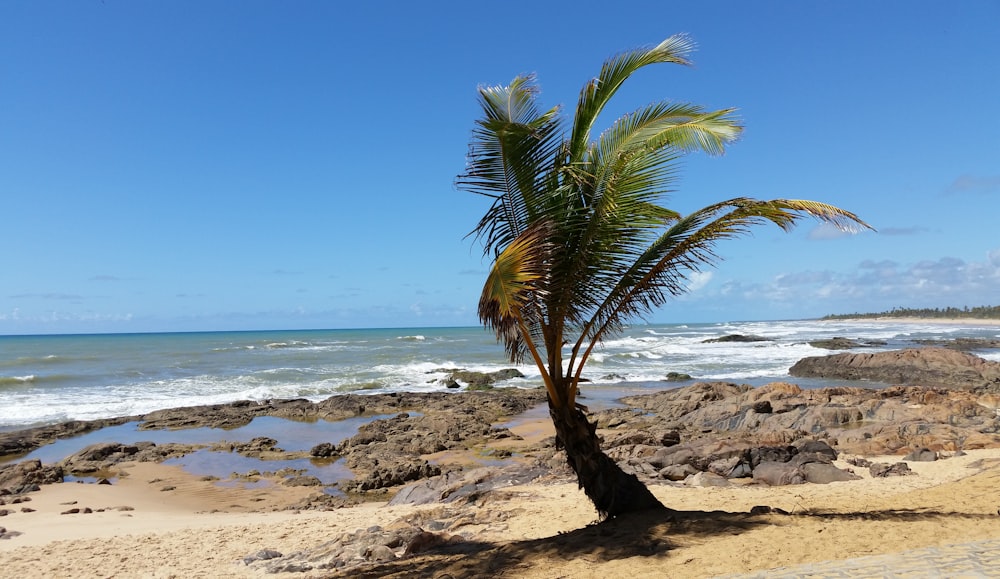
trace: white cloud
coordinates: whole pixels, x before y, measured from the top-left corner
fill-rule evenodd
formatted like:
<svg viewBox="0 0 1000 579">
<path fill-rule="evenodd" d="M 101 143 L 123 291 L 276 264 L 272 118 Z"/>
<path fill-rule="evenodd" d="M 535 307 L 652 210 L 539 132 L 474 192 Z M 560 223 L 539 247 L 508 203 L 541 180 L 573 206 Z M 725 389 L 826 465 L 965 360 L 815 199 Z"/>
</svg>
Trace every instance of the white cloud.
<svg viewBox="0 0 1000 579">
<path fill-rule="evenodd" d="M 852 234 L 851 232 L 842 230 L 831 224 L 827 223 L 821 223 L 812 229 L 808 234 L 808 239 L 815 240 L 824 240 L 841 238 Z"/>
<path fill-rule="evenodd" d="M 1000 249 L 990 251 L 987 255 L 989 260 L 992 265 L 1000 269 Z"/>
<path fill-rule="evenodd" d="M 993 305 L 1000 303 L 1000 248 L 987 252 L 984 261 L 967 261 L 950 256 L 906 264 L 888 260 L 867 260 L 860 263 L 854 271 L 809 270 L 782 274 L 764 282 L 748 282 L 727 279 L 713 288 L 691 295 L 695 300 L 705 303 L 722 300 L 735 307 L 742 307 L 746 311 L 758 312 L 777 309 L 805 317 L 841 311 L 878 311 L 895 306 L 927 307 Z"/>
<path fill-rule="evenodd" d="M 691 292 L 696 291 L 706 286 L 711 280 L 713 276 L 713 272 L 707 271 L 703 271 L 699 272 L 694 272 L 688 275 L 687 291 Z"/>
</svg>

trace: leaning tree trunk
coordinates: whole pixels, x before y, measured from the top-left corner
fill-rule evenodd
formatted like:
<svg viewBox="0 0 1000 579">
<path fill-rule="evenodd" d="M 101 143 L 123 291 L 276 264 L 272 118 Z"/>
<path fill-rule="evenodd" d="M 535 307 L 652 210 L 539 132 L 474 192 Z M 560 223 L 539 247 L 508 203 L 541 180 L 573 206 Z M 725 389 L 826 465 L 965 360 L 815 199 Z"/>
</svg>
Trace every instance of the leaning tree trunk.
<svg viewBox="0 0 1000 579">
<path fill-rule="evenodd" d="M 556 430 L 556 448 L 565 448 L 568 464 L 577 475 L 579 485 L 593 503 L 602 518 L 614 517 L 624 513 L 650 509 L 661 509 L 665 508 L 635 475 L 626 473 L 600 449 L 600 442 L 596 434 L 596 423 L 590 423 L 583 411 L 575 406 L 559 408 L 553 406 L 550 399 L 549 411 Z"/>
</svg>

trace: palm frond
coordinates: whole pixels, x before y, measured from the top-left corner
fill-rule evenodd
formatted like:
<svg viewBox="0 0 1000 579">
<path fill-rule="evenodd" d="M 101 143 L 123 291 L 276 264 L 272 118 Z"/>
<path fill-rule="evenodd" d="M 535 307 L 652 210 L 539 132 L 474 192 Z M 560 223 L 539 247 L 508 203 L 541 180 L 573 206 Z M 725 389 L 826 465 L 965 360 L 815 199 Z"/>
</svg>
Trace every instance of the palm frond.
<svg viewBox="0 0 1000 579">
<path fill-rule="evenodd" d="M 549 240 L 551 229 L 549 221 L 539 221 L 524 232 L 497 255 L 483 288 L 478 309 L 480 320 L 496 332 L 497 337 L 504 345 L 509 358 L 514 362 L 521 362 L 527 352 L 527 341 L 541 337 L 542 318 L 539 303 L 545 297 L 548 275 L 547 262 L 552 252 L 552 246 Z M 523 328 L 529 329 L 529 335 L 523 335 Z"/>
<path fill-rule="evenodd" d="M 508 244 L 525 230 L 539 211 L 537 198 L 545 188 L 544 181 L 551 178 L 552 160 L 561 144 L 562 137 L 557 107 L 540 113 L 535 101 L 537 90 L 530 76 L 517 78 L 507 87 L 479 87 L 479 100 L 484 116 L 476 124 L 470 144 L 466 171 L 456 179 L 456 187 L 492 198 L 494 203 L 471 233 L 484 241 L 484 252 L 496 251 Z"/>
<path fill-rule="evenodd" d="M 791 200 L 781 199 L 766 201 L 744 198 L 736 198 L 706 207 L 683 218 L 668 229 L 621 275 L 615 288 L 610 291 L 577 342 L 574 354 L 585 344 L 590 344 L 584 355 L 607 333 L 615 333 L 629 320 L 640 317 L 665 304 L 669 297 L 686 293 L 686 275 L 718 262 L 719 258 L 715 252 L 715 245 L 720 241 L 749 233 L 751 226 L 771 221 L 787 232 L 801 217 L 809 216 L 847 231 L 858 231 L 873 228 L 852 213 L 828 204 L 805 200 Z M 579 368 L 585 363 L 585 358 L 580 360 Z"/>
<path fill-rule="evenodd" d="M 560 242 L 567 250 L 556 255 L 552 265 L 556 281 L 548 304 L 554 319 L 565 319 L 568 324 L 584 324 L 605 295 L 617 285 L 619 278 L 656 237 L 665 224 L 680 217 L 653 202 L 666 194 L 673 179 L 678 158 L 690 148 L 701 147 L 709 153 L 718 153 L 739 134 L 741 128 L 730 115 L 730 110 L 706 112 L 699 107 L 685 104 L 658 103 L 650 105 L 620 119 L 602 134 L 598 142 L 588 149 L 585 160 L 566 171 L 572 172 L 577 197 L 572 215 L 564 220 L 566 230 L 573 233 Z"/>
<path fill-rule="evenodd" d="M 593 125 L 607 103 L 630 76 L 643 67 L 659 63 L 669 63 L 689 65 L 688 54 L 694 50 L 694 44 L 687 35 L 675 35 L 666 39 L 654 48 L 633 50 L 611 58 L 604 63 L 599 76 L 586 84 L 580 94 L 569 143 L 569 158 L 579 158 L 589 143 Z"/>
</svg>

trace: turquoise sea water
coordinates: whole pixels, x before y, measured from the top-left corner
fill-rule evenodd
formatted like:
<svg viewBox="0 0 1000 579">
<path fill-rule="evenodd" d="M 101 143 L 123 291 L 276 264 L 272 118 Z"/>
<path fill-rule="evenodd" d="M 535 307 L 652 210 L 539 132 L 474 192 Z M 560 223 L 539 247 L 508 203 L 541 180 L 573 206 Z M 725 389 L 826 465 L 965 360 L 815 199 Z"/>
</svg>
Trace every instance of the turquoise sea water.
<svg viewBox="0 0 1000 579">
<path fill-rule="evenodd" d="M 39 424 L 141 414 L 163 408 L 228 402 L 241 399 L 306 398 L 316 401 L 344 392 L 439 391 L 447 389 L 439 382 L 449 367 L 488 371 L 511 367 L 494 338 L 482 328 L 428 328 L 420 329 L 388 329 L 35 336 L 0 336 L 0 429 L 6 430 Z M 661 381 L 668 372 L 683 372 L 700 379 L 726 380 L 756 384 L 789 379 L 786 370 L 800 358 L 831 353 L 809 346 L 807 341 L 837 336 L 888 341 L 883 350 L 907 346 L 915 339 L 952 338 L 962 336 L 999 338 L 1000 327 L 872 322 L 777 321 L 769 322 L 634 326 L 596 352 L 587 367 L 584 394 L 592 399 L 677 386 Z M 704 344 L 703 340 L 734 333 L 759 335 L 771 339 L 766 342 Z M 534 366 L 518 366 L 525 376 L 502 384 L 511 387 L 536 387 L 541 382 Z M 807 387 L 821 385 L 821 381 L 791 380 Z M 989 359 L 1000 360 L 997 351 L 978 353 Z"/>
</svg>

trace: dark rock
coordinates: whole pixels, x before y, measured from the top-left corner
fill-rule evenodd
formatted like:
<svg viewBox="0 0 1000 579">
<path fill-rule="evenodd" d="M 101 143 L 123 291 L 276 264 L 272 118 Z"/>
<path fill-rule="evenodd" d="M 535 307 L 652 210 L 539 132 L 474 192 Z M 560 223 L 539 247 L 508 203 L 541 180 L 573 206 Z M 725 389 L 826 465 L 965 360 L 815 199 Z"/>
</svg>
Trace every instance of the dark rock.
<svg viewBox="0 0 1000 579">
<path fill-rule="evenodd" d="M 376 468 L 360 479 L 343 483 L 348 490 L 365 491 L 380 489 L 401 485 L 407 482 L 427 478 L 441 474 L 441 468 L 426 461 L 409 461 Z"/>
<path fill-rule="evenodd" d="M 127 445 L 115 442 L 108 442 L 91 445 L 60 461 L 59 465 L 67 472 L 79 475 L 85 475 L 102 472 L 121 462 L 129 461 L 142 462 L 160 462 L 168 458 L 183 456 L 201 447 L 197 445 L 176 444 L 170 443 L 162 445 L 157 445 L 151 442 L 141 442 Z"/>
<path fill-rule="evenodd" d="M 838 457 L 838 452 L 825 442 L 817 440 L 808 440 L 798 445 L 798 452 L 804 454 L 818 454 L 823 455 L 829 458 L 829 460 L 836 460 Z"/>
<path fill-rule="evenodd" d="M 318 458 L 328 458 L 336 455 L 336 448 L 333 444 L 326 442 L 327 443 L 322 443 L 315 446 L 310 450 L 310 456 Z"/>
<path fill-rule="evenodd" d="M 661 445 L 667 447 L 674 446 L 680 443 L 681 439 L 680 431 L 675 430 L 671 430 L 664 433 L 660 436 L 659 441 Z"/>
<path fill-rule="evenodd" d="M 673 481 L 683 481 L 689 476 L 696 474 L 698 472 L 694 467 L 689 464 L 681 464 L 677 465 L 672 465 L 662 468 L 657 474 L 662 478 Z"/>
<path fill-rule="evenodd" d="M 715 460 L 711 462 L 706 466 L 705 471 L 728 478 L 740 478 L 743 476 L 750 476 L 749 472 L 744 474 L 741 468 L 742 463 L 739 456 L 734 455 L 729 457 Z"/>
<path fill-rule="evenodd" d="M 664 379 L 668 382 L 680 382 L 693 380 L 692 379 L 691 375 L 684 373 L 672 372 L 668 372 Z"/>
<path fill-rule="evenodd" d="M 884 346 L 887 342 L 876 340 L 867 340 L 859 341 L 841 337 L 836 337 L 828 339 L 818 340 L 808 342 L 810 346 L 821 349 L 836 350 L 842 350 L 869 347 Z"/>
<path fill-rule="evenodd" d="M 865 468 L 869 468 L 873 463 L 869 460 L 862 457 L 850 457 L 844 460 L 849 464 L 860 467 Z"/>
<path fill-rule="evenodd" d="M 919 448 L 912 451 L 903 458 L 904 461 L 925 462 L 930 462 L 938 460 L 938 453 L 926 448 Z"/>
<path fill-rule="evenodd" d="M 806 482 L 817 484 L 826 484 L 832 482 L 847 481 L 860 479 L 861 477 L 847 471 L 841 469 L 829 463 L 815 462 L 812 462 L 801 465 L 801 469 L 804 474 Z"/>
<path fill-rule="evenodd" d="M 795 484 L 803 484 L 806 480 L 806 476 L 802 469 L 798 466 L 787 462 L 777 462 L 765 461 L 756 466 L 753 471 L 753 480 L 767 484 L 771 486 L 779 486 Z"/>
<path fill-rule="evenodd" d="M 752 477 L 752 473 L 753 467 L 751 463 L 744 458 L 736 461 L 728 472 L 723 475 L 729 478 L 745 478 Z"/>
<path fill-rule="evenodd" d="M 755 412 L 759 414 L 769 414 L 773 412 L 773 409 L 770 401 L 766 400 L 762 400 L 754 402 L 751 408 Z"/>
<path fill-rule="evenodd" d="M 824 438 L 831 449 L 823 450 L 834 457 L 833 446 L 840 452 L 875 455 L 903 453 L 905 449 L 924 447 L 937 451 L 1000 446 L 1000 429 L 997 417 L 1000 406 L 1000 395 L 984 391 L 904 386 L 881 388 L 836 387 L 804 390 L 792 384 L 772 383 L 756 388 L 745 385 L 700 382 L 691 386 L 621 399 L 626 405 L 643 412 L 629 414 L 627 409 L 617 409 L 623 427 L 651 432 L 677 430 L 687 443 L 724 436 L 744 441 L 746 447 L 782 447 L 794 442 Z M 764 400 L 771 405 L 773 413 L 755 413 L 752 406 Z M 661 469 L 676 461 L 664 461 L 665 453 L 660 453 L 653 465 Z"/>
<path fill-rule="evenodd" d="M 64 480 L 64 471 L 62 467 L 57 465 L 43 466 L 39 460 L 35 459 L 12 464 L 0 465 L 0 488 L 11 494 L 19 494 L 38 489 L 38 485 L 60 482 Z"/>
<path fill-rule="evenodd" d="M 239 453 L 245 455 L 249 453 L 268 451 L 274 451 L 278 442 L 274 439 L 267 437 L 256 437 L 246 443 L 241 443 L 234 445 L 234 450 Z"/>
<path fill-rule="evenodd" d="M 528 483 L 547 473 L 547 469 L 540 466 L 530 466 L 515 464 L 503 468 L 493 467 L 485 467 L 464 471 L 453 471 L 405 486 L 397 492 L 389 502 L 390 506 L 395 505 L 410 504 L 419 505 L 437 502 L 450 503 L 458 503 L 472 501 L 497 488 Z"/>
<path fill-rule="evenodd" d="M 788 372 L 793 376 L 877 381 L 892 384 L 903 384 L 967 389 L 980 388 L 1000 385 L 1000 362 L 989 361 L 973 355 L 944 348 L 921 348 L 873 353 L 848 353 L 819 357 L 810 357 L 799 360 Z"/>
<path fill-rule="evenodd" d="M 610 435 L 606 438 L 602 447 L 605 451 L 620 446 L 633 446 L 637 445 L 652 446 L 662 446 L 661 439 L 653 433 L 644 431 L 629 430 L 618 435 Z M 612 426 L 605 426 L 605 428 L 612 428 Z"/>
<path fill-rule="evenodd" d="M 841 337 L 832 337 L 834 338 L 810 341 L 807 343 L 814 348 L 834 350 L 843 350 L 857 348 L 861 346 L 860 343 L 850 339 Z"/>
<path fill-rule="evenodd" d="M 873 463 L 869 468 L 870 472 L 873 477 L 906 476 L 915 474 L 905 462 L 899 462 L 891 465 L 884 463 Z"/>
<path fill-rule="evenodd" d="M 772 514 L 788 515 L 789 513 L 780 508 L 772 507 L 765 505 L 759 505 L 751 508 L 750 513 L 751 515 Z"/>
<path fill-rule="evenodd" d="M 612 408 L 597 412 L 594 418 L 599 429 L 613 429 L 628 423 L 636 417 L 639 412 L 631 408 Z"/>
<path fill-rule="evenodd" d="M 447 378 L 453 381 L 465 383 L 468 389 L 487 389 L 492 387 L 495 383 L 523 376 L 521 372 L 515 369 L 505 369 L 489 373 L 464 370 L 454 372 Z"/>
<path fill-rule="evenodd" d="M 751 467 L 755 468 L 763 462 L 789 462 L 799 451 L 793 446 L 784 446 L 780 447 L 772 446 L 766 447 L 756 447 L 748 451 Z"/>
<path fill-rule="evenodd" d="M 690 447 L 684 446 L 675 446 L 656 450 L 652 456 L 647 457 L 647 462 L 657 468 L 664 468 L 668 466 L 687 464 L 695 455 L 694 451 Z"/>
<path fill-rule="evenodd" d="M 284 479 L 283 484 L 287 486 L 321 486 L 323 483 L 317 477 L 309 475 L 302 475 Z"/>
<path fill-rule="evenodd" d="M 987 338 L 979 338 L 961 337 L 950 340 L 932 339 L 922 339 L 914 340 L 914 343 L 926 346 L 937 346 L 964 351 L 985 350 L 1000 349 L 1000 340 Z"/>
<path fill-rule="evenodd" d="M 326 571 L 321 575 L 326 576 L 333 570 L 339 576 L 344 572 L 351 576 L 351 569 L 359 565 L 390 562 L 403 555 L 411 543 L 418 544 L 422 542 L 430 545 L 432 540 L 415 538 L 427 532 L 413 525 L 403 525 L 390 529 L 386 529 L 376 526 L 350 533 L 339 534 L 334 539 L 310 549 L 262 561 L 252 560 L 246 563 L 257 567 L 265 573 L 304 573 L 320 570 Z M 453 537 L 441 534 L 439 538 L 433 540 L 435 545 L 447 545 L 457 540 Z"/>
<path fill-rule="evenodd" d="M 702 343 L 728 343 L 732 342 L 743 343 L 773 341 L 769 338 L 751 335 L 732 334 L 716 338 L 714 338 L 703 340 Z"/>
<path fill-rule="evenodd" d="M 418 534 L 409 540 L 404 551 L 404 555 L 413 555 L 431 550 L 448 542 L 449 536 L 444 534 L 427 532 L 426 531 Z"/>
<path fill-rule="evenodd" d="M 268 549 L 264 549 L 256 552 L 243 558 L 244 564 L 248 565 L 256 561 L 262 561 L 274 559 L 282 557 L 281 553 L 277 551 Z"/>
<path fill-rule="evenodd" d="M 384 545 L 374 545 L 365 549 L 363 556 L 365 560 L 375 562 L 385 562 L 394 560 L 397 558 L 392 549 Z"/>
</svg>

